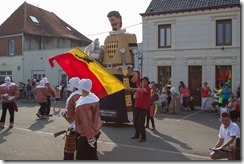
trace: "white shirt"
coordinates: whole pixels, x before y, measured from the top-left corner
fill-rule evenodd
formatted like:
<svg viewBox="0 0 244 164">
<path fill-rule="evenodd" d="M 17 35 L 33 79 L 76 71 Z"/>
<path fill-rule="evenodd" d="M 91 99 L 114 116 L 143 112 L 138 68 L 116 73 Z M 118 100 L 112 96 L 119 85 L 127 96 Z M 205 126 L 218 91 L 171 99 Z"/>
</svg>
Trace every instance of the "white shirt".
<svg viewBox="0 0 244 164">
<path fill-rule="evenodd" d="M 221 124 L 219 131 L 219 135 L 218 135 L 220 139 L 224 139 L 224 143 L 225 143 L 229 140 L 231 136 L 236 136 L 236 138 L 240 137 L 240 131 L 238 125 L 235 123 L 231 122 L 229 126 L 225 129 L 223 124 Z M 236 140 L 234 140 L 233 142 L 234 146 L 236 144 Z"/>
</svg>

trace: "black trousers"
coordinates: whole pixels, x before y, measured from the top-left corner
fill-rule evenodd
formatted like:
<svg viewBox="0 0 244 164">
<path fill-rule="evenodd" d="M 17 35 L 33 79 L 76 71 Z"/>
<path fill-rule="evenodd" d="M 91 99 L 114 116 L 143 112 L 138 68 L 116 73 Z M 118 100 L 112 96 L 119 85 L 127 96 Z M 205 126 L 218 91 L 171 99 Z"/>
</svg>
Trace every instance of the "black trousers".
<svg viewBox="0 0 244 164">
<path fill-rule="evenodd" d="M 149 122 L 151 119 L 152 127 L 155 128 L 154 119 L 154 117 L 150 117 L 150 108 L 147 112 L 147 119 L 146 126 L 149 126 Z"/>
<path fill-rule="evenodd" d="M 43 103 L 39 103 L 40 107 L 38 113 L 42 114 L 40 115 L 45 115 L 46 114 L 47 106 L 48 105 L 47 102 L 41 102 Z"/>
<path fill-rule="evenodd" d="M 134 117 L 133 121 L 135 130 L 136 130 L 135 135 L 135 137 L 141 137 L 141 139 L 146 139 L 145 125 L 145 121 L 147 113 L 147 110 L 146 109 L 142 109 L 138 108 L 135 107 L 133 113 L 133 117 Z"/>
<path fill-rule="evenodd" d="M 47 104 L 46 113 L 45 113 L 47 117 L 50 113 L 51 103 L 51 96 L 48 96 L 47 99 Z"/>
<path fill-rule="evenodd" d="M 77 140 L 77 147 L 76 160 L 99 160 L 97 154 L 97 141 L 95 142 L 94 146 L 96 147 L 93 148 L 90 146 L 86 138 L 86 137 L 79 136 Z M 99 140 L 98 139 L 100 135 L 99 133 L 96 137 L 95 135 L 96 139 L 97 140 Z"/>
<path fill-rule="evenodd" d="M 2 102 L 2 111 L 1 122 L 0 120 L 1 124 L 5 124 L 6 114 L 8 109 L 10 116 L 10 124 L 13 124 L 14 122 L 14 108 L 13 103 L 9 102 L 9 103 Z"/>
</svg>

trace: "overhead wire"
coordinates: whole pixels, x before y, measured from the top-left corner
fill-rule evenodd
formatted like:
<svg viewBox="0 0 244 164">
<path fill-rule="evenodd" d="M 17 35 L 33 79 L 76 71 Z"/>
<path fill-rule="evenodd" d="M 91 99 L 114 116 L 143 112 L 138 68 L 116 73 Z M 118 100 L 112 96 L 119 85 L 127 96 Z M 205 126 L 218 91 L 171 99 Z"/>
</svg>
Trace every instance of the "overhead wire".
<svg viewBox="0 0 244 164">
<path fill-rule="evenodd" d="M 86 37 L 98 35 L 104 34 L 109 32 L 111 31 L 105 31 L 107 32 L 103 32 L 92 34 L 86 35 Z M 136 26 L 141 24 L 143 23 L 139 23 L 135 24 L 125 27 L 125 29 L 128 28 Z"/>
</svg>

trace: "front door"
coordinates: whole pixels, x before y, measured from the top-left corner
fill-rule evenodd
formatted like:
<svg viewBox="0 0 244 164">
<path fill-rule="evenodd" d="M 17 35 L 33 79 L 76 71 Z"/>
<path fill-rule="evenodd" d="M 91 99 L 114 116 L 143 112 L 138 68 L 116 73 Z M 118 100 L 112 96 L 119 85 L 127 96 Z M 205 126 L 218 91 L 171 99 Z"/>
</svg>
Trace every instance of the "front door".
<svg viewBox="0 0 244 164">
<path fill-rule="evenodd" d="M 201 106 L 201 95 L 202 79 L 202 66 L 189 66 L 188 69 L 188 82 L 189 82 L 188 86 L 190 90 L 191 94 L 192 98 L 193 96 L 194 105 L 197 106 Z"/>
</svg>

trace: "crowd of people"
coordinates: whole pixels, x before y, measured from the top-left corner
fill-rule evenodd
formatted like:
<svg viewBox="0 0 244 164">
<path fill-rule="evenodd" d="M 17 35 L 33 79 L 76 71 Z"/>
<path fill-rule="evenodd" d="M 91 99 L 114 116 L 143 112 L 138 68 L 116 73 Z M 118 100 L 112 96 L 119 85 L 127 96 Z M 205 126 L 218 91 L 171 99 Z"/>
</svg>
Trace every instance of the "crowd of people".
<svg viewBox="0 0 244 164">
<path fill-rule="evenodd" d="M 217 88 L 213 90 L 213 96 L 214 100 L 211 103 L 211 109 L 208 111 L 211 113 L 215 113 L 218 115 L 220 115 L 222 111 L 227 111 L 230 113 L 230 117 L 232 121 L 235 121 L 240 120 L 240 84 L 235 92 L 232 91 L 232 90 L 229 82 L 225 82 L 224 84 L 220 83 Z"/>
<path fill-rule="evenodd" d="M 226 111 L 230 112 L 230 116 L 232 120 L 233 121 L 240 120 L 240 84 L 235 92 L 232 91 L 232 90 L 229 82 L 219 83 L 217 88 L 213 89 L 213 90 L 209 87 L 207 82 L 203 82 L 203 85 L 201 89 L 201 103 L 202 101 L 201 107 L 200 105 L 202 111 L 206 111 L 209 113 L 215 113 L 220 116 L 221 112 Z M 190 89 L 185 85 L 183 81 L 180 81 L 179 84 L 178 91 L 169 83 L 164 83 L 160 91 L 160 87 L 158 88 L 159 98 L 159 108 L 161 109 L 160 113 L 179 113 L 180 110 L 195 110 L 194 105 L 192 102 L 193 97 L 191 95 Z M 212 99 L 212 102 L 210 102 L 210 106 L 208 106 L 208 101 L 211 101 Z"/>
</svg>

